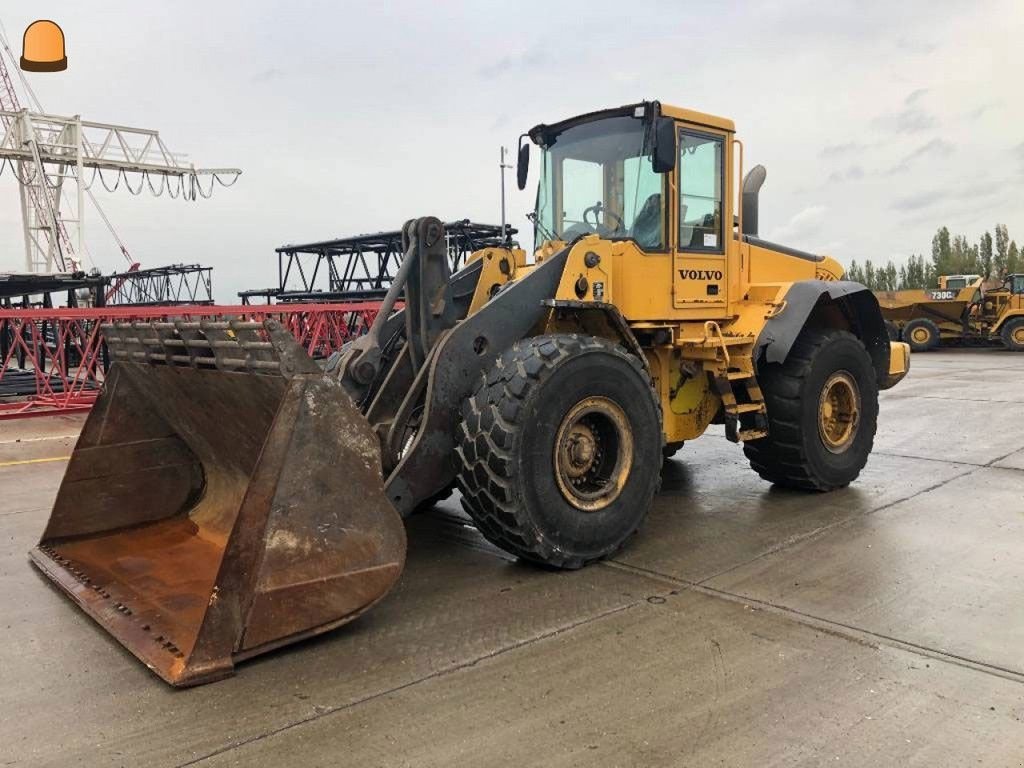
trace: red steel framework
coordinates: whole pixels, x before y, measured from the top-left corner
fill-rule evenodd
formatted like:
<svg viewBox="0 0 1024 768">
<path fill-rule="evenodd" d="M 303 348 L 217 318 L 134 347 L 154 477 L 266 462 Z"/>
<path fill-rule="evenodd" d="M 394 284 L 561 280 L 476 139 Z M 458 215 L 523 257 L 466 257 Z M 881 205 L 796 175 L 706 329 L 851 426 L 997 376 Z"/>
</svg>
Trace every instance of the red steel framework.
<svg viewBox="0 0 1024 768">
<path fill-rule="evenodd" d="M 4 358 L 0 362 L 0 384 L 5 376 L 23 372 L 34 377 L 35 391 L 26 398 L 0 403 L 0 420 L 40 415 L 88 410 L 98 397 L 108 363 L 100 329 L 103 323 L 176 318 L 198 320 L 219 317 L 259 320 L 274 318 L 287 327 L 312 357 L 323 358 L 340 348 L 346 341 L 365 332 L 378 312 L 380 301 L 313 304 L 256 305 L 116 306 L 97 308 L 76 308 L 0 309 L 0 340 Z"/>
</svg>

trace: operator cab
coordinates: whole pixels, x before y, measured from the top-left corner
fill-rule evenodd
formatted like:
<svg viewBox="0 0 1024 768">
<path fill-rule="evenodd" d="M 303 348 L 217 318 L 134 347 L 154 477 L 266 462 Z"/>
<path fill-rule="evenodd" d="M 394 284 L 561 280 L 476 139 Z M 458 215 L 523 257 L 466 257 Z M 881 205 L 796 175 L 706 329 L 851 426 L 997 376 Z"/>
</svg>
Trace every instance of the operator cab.
<svg viewBox="0 0 1024 768">
<path fill-rule="evenodd" d="M 664 176 L 653 169 L 651 124 L 645 107 L 598 112 L 551 126 L 541 125 L 530 131 L 529 137 L 541 147 L 540 174 L 534 217 L 536 246 L 553 241 L 570 242 L 578 236 L 595 233 L 605 238 L 631 238 L 644 250 L 661 250 L 665 244 Z"/>
<path fill-rule="evenodd" d="M 957 275 L 941 276 L 939 279 L 939 285 L 940 289 L 949 290 L 954 290 L 958 291 L 967 287 L 977 281 L 981 280 L 981 275 Z"/>
<path fill-rule="evenodd" d="M 525 188 L 530 154 L 526 136 L 541 149 L 536 208 L 531 218 L 535 226 L 535 251 L 539 259 L 581 236 L 596 234 L 607 240 L 630 240 L 652 265 L 657 262 L 672 275 L 672 308 L 707 311 L 728 304 L 730 242 L 735 230 L 729 180 L 734 170 L 732 154 L 734 126 L 731 120 L 651 101 L 582 115 L 550 125 L 540 124 L 520 138 L 518 180 L 520 189 Z M 750 220 L 756 222 L 756 190 L 748 207 Z"/>
</svg>

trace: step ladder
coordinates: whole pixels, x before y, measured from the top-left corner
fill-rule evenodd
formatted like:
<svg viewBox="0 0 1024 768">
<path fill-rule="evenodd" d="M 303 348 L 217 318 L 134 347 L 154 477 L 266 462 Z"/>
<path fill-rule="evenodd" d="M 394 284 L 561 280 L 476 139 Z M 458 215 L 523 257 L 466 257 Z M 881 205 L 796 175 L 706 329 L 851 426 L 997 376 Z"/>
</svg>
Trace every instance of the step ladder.
<svg viewBox="0 0 1024 768">
<path fill-rule="evenodd" d="M 761 389 L 756 380 L 753 361 L 754 349 L 754 339 L 743 336 L 725 336 L 717 322 L 708 321 L 704 323 L 705 336 L 679 339 L 684 345 L 717 352 L 713 358 L 704 361 L 705 370 L 710 374 L 717 392 L 722 400 L 726 437 L 733 442 L 759 439 L 768 436 L 767 408 Z"/>
</svg>

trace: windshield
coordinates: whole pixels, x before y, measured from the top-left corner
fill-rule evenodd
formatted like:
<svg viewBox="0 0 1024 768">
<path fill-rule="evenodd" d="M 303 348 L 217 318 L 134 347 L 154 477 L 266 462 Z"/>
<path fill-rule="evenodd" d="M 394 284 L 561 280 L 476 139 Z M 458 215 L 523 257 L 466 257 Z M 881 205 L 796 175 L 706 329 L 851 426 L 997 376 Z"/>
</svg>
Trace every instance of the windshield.
<svg viewBox="0 0 1024 768">
<path fill-rule="evenodd" d="M 571 240 L 580 235 L 595 232 L 603 236 L 634 238 L 643 249 L 656 250 L 663 247 L 664 232 L 663 177 L 654 172 L 649 155 L 645 151 L 645 124 L 642 119 L 625 116 L 601 119 L 570 127 L 556 136 L 552 145 L 542 150 L 542 164 L 536 211 L 535 248 L 549 240 Z"/>
<path fill-rule="evenodd" d="M 959 290 L 965 288 L 967 284 L 966 278 L 951 278 L 946 280 L 946 288 L 952 290 Z"/>
</svg>

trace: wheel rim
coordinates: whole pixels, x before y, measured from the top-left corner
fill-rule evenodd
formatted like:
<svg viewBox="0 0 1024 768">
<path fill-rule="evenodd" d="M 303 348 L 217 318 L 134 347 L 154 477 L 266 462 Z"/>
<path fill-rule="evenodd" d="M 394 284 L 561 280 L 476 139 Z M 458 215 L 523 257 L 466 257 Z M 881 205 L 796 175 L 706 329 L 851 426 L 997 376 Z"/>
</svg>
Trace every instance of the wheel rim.
<svg viewBox="0 0 1024 768">
<path fill-rule="evenodd" d="M 847 450 L 856 437 L 861 411 L 861 401 L 858 387 L 852 375 L 846 371 L 839 371 L 832 374 L 824 384 L 819 401 L 819 434 L 826 449 L 833 453 L 841 453 Z"/>
<path fill-rule="evenodd" d="M 911 337 L 914 342 L 920 344 L 925 344 L 931 339 L 931 333 L 927 328 L 919 326 L 912 330 Z"/>
<path fill-rule="evenodd" d="M 554 448 L 553 462 L 556 480 L 563 497 L 573 506 L 581 511 L 592 512 L 608 506 L 621 494 L 631 469 L 633 456 L 633 439 L 624 410 L 611 400 L 603 397 L 590 397 L 579 402 L 568 411 L 558 430 Z"/>
<path fill-rule="evenodd" d="M 1015 345 L 1024 346 L 1024 324 L 1023 324 L 1012 330 L 1011 334 L 1011 338 Z"/>
</svg>

